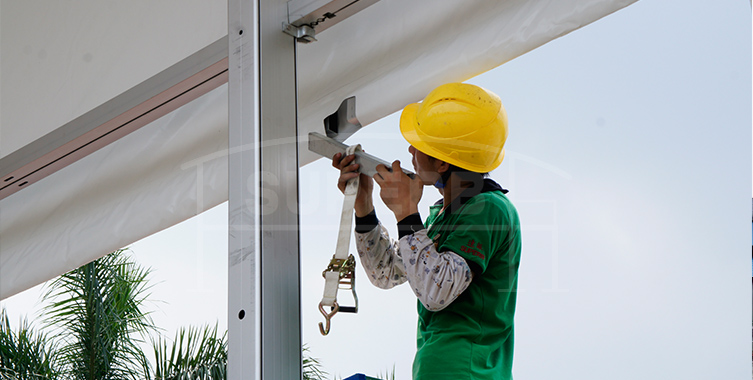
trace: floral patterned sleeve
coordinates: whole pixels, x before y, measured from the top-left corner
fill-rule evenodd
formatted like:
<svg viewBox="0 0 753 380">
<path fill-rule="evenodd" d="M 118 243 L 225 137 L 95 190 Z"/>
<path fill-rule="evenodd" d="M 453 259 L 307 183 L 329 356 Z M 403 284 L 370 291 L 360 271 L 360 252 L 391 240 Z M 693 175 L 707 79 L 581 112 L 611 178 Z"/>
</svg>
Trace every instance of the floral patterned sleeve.
<svg viewBox="0 0 753 380">
<path fill-rule="evenodd" d="M 405 263 L 405 271 L 412 289 L 427 310 L 432 311 L 439 311 L 446 307 L 456 299 L 470 284 L 473 277 L 472 272 L 465 259 L 453 252 L 449 251 L 437 252 L 433 241 L 428 237 L 426 228 L 402 237 L 399 241 L 399 253 Z"/>
<path fill-rule="evenodd" d="M 428 237 L 426 228 L 404 236 L 398 241 L 392 240 L 380 222 L 376 227 L 365 233 L 355 232 L 356 244 L 361 262 L 371 282 L 379 288 L 388 289 L 408 281 L 414 293 L 428 311 L 438 311 L 446 307 L 460 295 L 471 283 L 472 273 L 466 261 L 460 256 L 451 251 L 437 252 L 434 242 Z"/>
<path fill-rule="evenodd" d="M 356 245 L 360 260 L 371 282 L 376 286 L 383 289 L 388 289 L 401 284 L 407 281 L 404 266 L 402 260 L 397 254 L 397 243 L 391 240 L 386 229 L 379 223 L 377 226 L 368 232 L 364 233 L 355 232 L 356 240 Z"/>
</svg>

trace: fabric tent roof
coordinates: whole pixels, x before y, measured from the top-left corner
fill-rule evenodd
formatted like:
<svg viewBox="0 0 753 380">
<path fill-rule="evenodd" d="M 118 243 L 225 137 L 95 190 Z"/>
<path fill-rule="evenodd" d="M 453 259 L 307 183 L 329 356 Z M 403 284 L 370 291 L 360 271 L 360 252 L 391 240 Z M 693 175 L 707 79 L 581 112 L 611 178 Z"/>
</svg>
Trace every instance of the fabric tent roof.
<svg viewBox="0 0 753 380">
<path fill-rule="evenodd" d="M 227 98 L 225 85 L 21 191 L 0 201 L 0 300 L 184 220 L 227 200 Z M 301 166 L 318 158 L 306 150 L 305 135 L 310 131 L 321 131 L 323 118 L 334 111 L 344 98 L 356 95 L 358 119 L 365 125 L 400 109 L 406 103 L 418 101 L 432 88 L 441 83 L 467 80 L 626 6 L 637 0 L 481 1 L 447 2 L 382 0 L 317 35 L 318 42 L 298 45 L 298 62 L 300 154 Z M 70 3 L 0 2 L 0 159 L 141 82 L 227 34 L 227 3 L 220 0 L 190 0 L 107 2 L 89 0 Z"/>
</svg>

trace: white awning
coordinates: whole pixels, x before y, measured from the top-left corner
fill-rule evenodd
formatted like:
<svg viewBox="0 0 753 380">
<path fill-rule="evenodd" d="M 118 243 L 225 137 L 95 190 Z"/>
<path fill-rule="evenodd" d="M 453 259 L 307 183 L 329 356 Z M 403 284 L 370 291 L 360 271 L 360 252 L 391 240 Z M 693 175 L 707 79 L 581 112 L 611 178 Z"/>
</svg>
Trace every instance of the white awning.
<svg viewBox="0 0 753 380">
<path fill-rule="evenodd" d="M 225 85 L 0 201 L 0 300 L 175 224 L 227 200 L 227 100 Z M 317 157 L 306 150 L 305 137 L 309 131 L 322 131 L 322 119 L 336 110 L 343 98 L 357 96 L 357 116 L 364 126 L 418 100 L 440 83 L 467 80 L 626 6 L 637 0 L 481 1 L 414 1 L 382 0 L 317 35 L 318 42 L 298 45 L 299 104 L 300 165 L 310 163 Z M 228 34 L 226 1 L 184 0 L 108 2 L 89 0 L 70 3 L 3 2 L 0 11 L 0 160 Z"/>
</svg>

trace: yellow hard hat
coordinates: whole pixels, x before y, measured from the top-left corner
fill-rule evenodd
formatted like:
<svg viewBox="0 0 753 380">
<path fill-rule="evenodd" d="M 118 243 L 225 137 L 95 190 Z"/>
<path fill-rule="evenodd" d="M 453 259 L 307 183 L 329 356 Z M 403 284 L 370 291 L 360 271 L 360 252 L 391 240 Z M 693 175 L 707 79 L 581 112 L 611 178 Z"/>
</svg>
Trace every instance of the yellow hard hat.
<svg viewBox="0 0 753 380">
<path fill-rule="evenodd" d="M 412 146 L 423 153 L 456 166 L 473 172 L 486 173 L 498 167 L 504 158 L 504 146 L 508 133 L 508 123 L 506 113 L 500 99 L 496 94 L 475 85 L 460 83 L 448 83 L 438 87 L 428 94 L 422 103 L 411 103 L 403 109 L 400 120 L 401 133 Z"/>
</svg>

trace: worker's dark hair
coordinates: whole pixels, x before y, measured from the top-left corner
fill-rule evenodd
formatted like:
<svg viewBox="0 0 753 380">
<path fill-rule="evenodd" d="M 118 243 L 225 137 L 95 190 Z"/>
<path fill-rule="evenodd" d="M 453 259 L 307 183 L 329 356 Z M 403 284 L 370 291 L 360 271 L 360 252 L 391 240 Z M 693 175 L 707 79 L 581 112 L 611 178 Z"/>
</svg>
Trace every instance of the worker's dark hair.
<svg viewBox="0 0 753 380">
<path fill-rule="evenodd" d="M 449 179 L 454 172 L 459 178 L 464 181 L 473 182 L 474 186 L 479 185 L 483 183 L 483 179 L 489 177 L 489 173 L 479 173 L 470 171 L 451 164 L 449 164 L 448 170 L 441 174 L 440 179 L 434 185 L 439 188 L 443 188 Z M 432 157 L 432 159 L 436 159 Z"/>
</svg>

